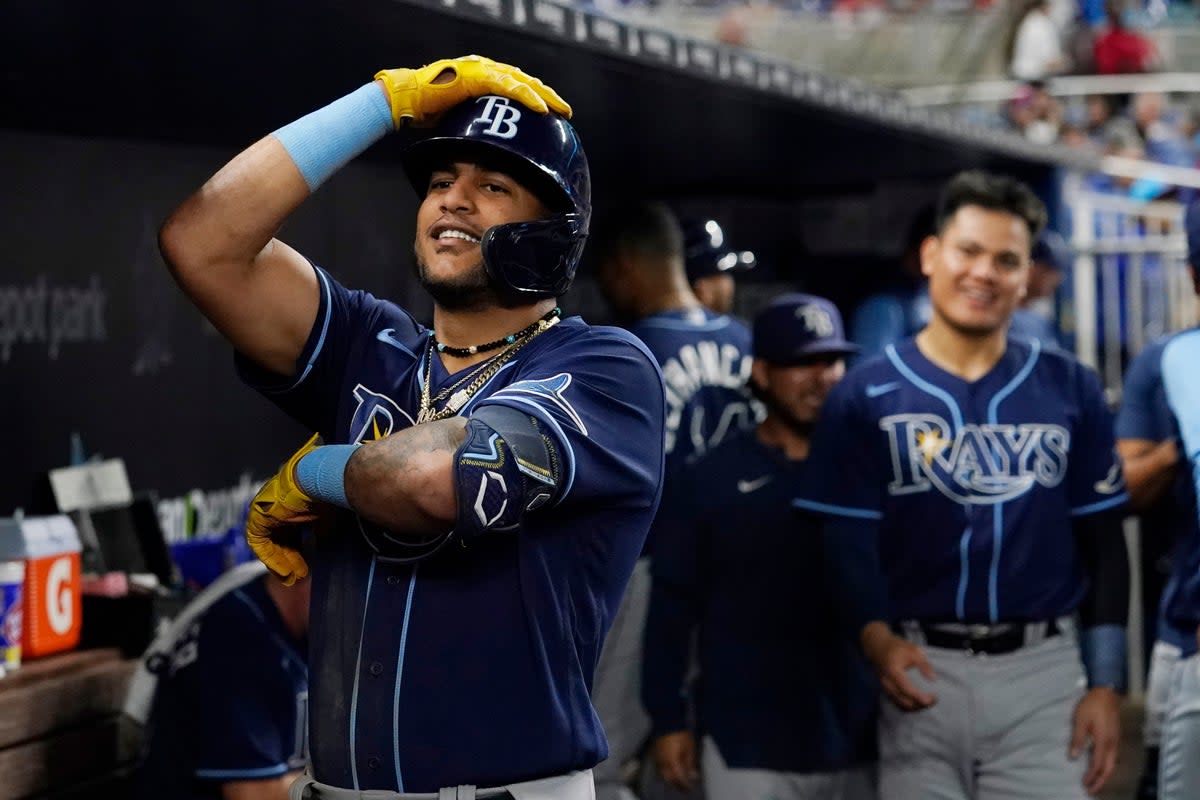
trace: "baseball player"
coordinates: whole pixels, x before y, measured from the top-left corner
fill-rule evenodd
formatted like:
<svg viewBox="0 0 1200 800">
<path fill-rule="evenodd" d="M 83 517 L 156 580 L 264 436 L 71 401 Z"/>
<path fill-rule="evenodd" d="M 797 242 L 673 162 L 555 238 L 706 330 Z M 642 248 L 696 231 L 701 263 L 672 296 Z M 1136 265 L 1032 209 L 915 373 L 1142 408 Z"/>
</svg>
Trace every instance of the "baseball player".
<svg viewBox="0 0 1200 800">
<path fill-rule="evenodd" d="M 933 226 L 933 208 L 927 205 L 917 212 L 909 224 L 900 261 L 900 268 L 894 275 L 889 285 L 863 299 L 850 315 L 850 338 L 861 349 L 856 361 L 880 354 L 887 345 L 911 337 L 927 325 L 932 313 L 926 280 L 922 273 L 919 253 L 920 245 L 929 235 Z"/>
<path fill-rule="evenodd" d="M 1020 306 L 1015 310 L 1010 322 L 1010 333 L 1029 339 L 1037 339 L 1044 348 L 1061 346 L 1056 318 L 1055 295 L 1070 265 L 1070 249 L 1064 238 L 1055 231 L 1046 229 L 1034 244 L 1031 253 L 1031 264 L 1028 288 Z"/>
<path fill-rule="evenodd" d="M 288 588 L 258 561 L 232 569 L 190 602 L 146 651 L 127 696 L 124 713 L 145 727 L 146 746 L 136 783 L 139 798 L 195 800 L 237 797 L 249 800 L 285 800 L 288 788 L 307 763 L 308 697 L 309 676 L 306 658 L 311 580 L 303 580 Z"/>
<path fill-rule="evenodd" d="M 159 236 L 168 263 L 189 295 L 238 350 L 243 378 L 319 435 L 294 454 L 253 500 L 246 535 L 266 565 L 289 580 L 307 573 L 309 564 L 285 543 L 286 532 L 321 509 L 336 510 L 332 529 L 315 537 L 311 647 L 311 772 L 292 786 L 294 798 L 510 797 L 583 799 L 593 796 L 591 768 L 608 754 L 604 735 L 588 694 L 599 651 L 657 506 L 662 478 L 665 405 L 661 375 L 649 352 L 629 333 L 562 318 L 556 301 L 573 279 L 590 221 L 590 176 L 585 155 L 561 98 L 544 84 L 505 64 L 469 57 L 378 73 L 376 81 L 269 135 L 233 159 L 168 219 Z M 273 236 L 283 219 L 339 167 L 395 127 L 434 126 L 401 154 L 419 199 L 414 250 L 419 276 L 434 301 L 433 326 L 427 329 L 394 303 L 349 289 Z"/>
<path fill-rule="evenodd" d="M 1200 687 L 1196 674 L 1200 667 L 1197 654 L 1200 631 L 1200 521 L 1197 516 L 1194 456 L 1200 447 L 1195 438 L 1200 397 L 1188 380 L 1200 363 L 1196 329 L 1161 338 L 1144 349 L 1128 366 L 1116 425 L 1117 444 L 1124 463 L 1124 473 L 1134 507 L 1160 509 L 1171 540 L 1171 572 L 1161 597 L 1149 673 L 1143 741 L 1147 751 L 1138 798 L 1192 798 L 1200 795 Z M 1200 206 L 1192 205 L 1186 215 L 1189 260 L 1198 295 L 1200 284 Z"/>
<path fill-rule="evenodd" d="M 646 638 L 642 696 L 653 720 L 655 761 L 666 782 L 681 790 L 691 790 L 699 771 L 709 800 L 771 797 L 780 800 L 845 800 L 875 797 L 868 763 L 874 758 L 874 723 L 878 686 L 854 642 L 826 615 L 813 612 L 827 603 L 818 516 L 804 514 L 799 524 L 790 504 L 797 484 L 805 482 L 811 432 L 827 393 L 845 372 L 845 356 L 856 348 L 845 340 L 839 311 L 827 299 L 790 293 L 771 302 L 754 320 L 752 386 L 768 412 L 754 431 L 735 434 L 682 472 L 660 510 Z M 696 700 L 698 731 L 690 726 L 687 696 L 692 632 L 698 633 L 700 678 Z"/>
<path fill-rule="evenodd" d="M 798 506 L 825 514 L 827 549 L 842 583 L 841 599 L 879 676 L 886 699 L 880 710 L 880 792 L 888 800 L 1010 797 L 1081 798 L 1100 791 L 1111 774 L 1117 753 L 1120 693 L 1123 689 L 1129 576 L 1120 516 L 1127 498 L 1113 441 L 1112 421 L 1095 374 L 1068 355 L 1007 335 L 1008 322 L 1025 289 L 1031 245 L 1046 221 L 1044 206 L 1025 185 L 1006 177 L 971 171 L 954 177 L 942 188 L 934 234 L 921 245 L 922 270 L 928 278 L 934 316 L 918 335 L 855 367 L 830 393 L 811 452 L 811 481 L 802 487 Z"/>
<path fill-rule="evenodd" d="M 667 476 L 739 430 L 749 430 L 756 422 L 756 410 L 746 388 L 751 367 L 750 330 L 738 319 L 706 309 L 690 288 L 685 270 L 684 235 L 676 217 L 663 203 L 632 204 L 613 214 L 599 231 L 595 245 L 601 289 L 616 314 L 653 353 L 661 366 L 667 389 Z"/>
<path fill-rule="evenodd" d="M 754 425 L 756 409 L 746 387 L 751 365 L 749 329 L 740 320 L 705 309 L 690 289 L 685 271 L 683 233 L 675 215 L 663 203 L 635 203 L 616 212 L 599 229 L 595 243 L 600 286 L 614 311 L 649 349 L 662 368 L 668 406 L 666 422 L 666 474 L 669 481 L 684 465 L 734 433 Z M 639 689 L 642 639 L 650 588 L 649 555 L 638 562 L 597 671 L 594 696 L 612 746 L 612 755 L 597 771 L 598 800 L 630 797 L 623 787 L 623 766 L 646 745 L 651 723 L 639 701 Z M 653 530 L 647 547 L 653 549 Z"/>
<path fill-rule="evenodd" d="M 683 224 L 685 256 L 685 270 L 690 287 L 702 305 L 717 314 L 732 314 L 736 289 L 735 275 L 753 269 L 758 263 L 752 251 L 734 251 L 728 245 L 724 231 L 718 222 L 712 219 L 693 219 Z"/>
</svg>

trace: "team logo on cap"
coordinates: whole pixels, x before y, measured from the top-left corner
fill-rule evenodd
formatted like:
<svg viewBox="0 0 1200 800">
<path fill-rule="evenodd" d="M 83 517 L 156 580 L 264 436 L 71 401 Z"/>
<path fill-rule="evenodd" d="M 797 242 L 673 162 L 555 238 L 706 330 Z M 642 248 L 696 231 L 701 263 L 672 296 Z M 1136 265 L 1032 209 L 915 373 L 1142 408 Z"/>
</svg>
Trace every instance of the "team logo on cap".
<svg viewBox="0 0 1200 800">
<path fill-rule="evenodd" d="M 480 132 L 503 139 L 511 139 L 518 133 L 517 122 L 523 117 L 520 109 L 511 105 L 508 99 L 500 96 L 486 96 L 476 101 L 485 103 L 483 113 L 474 121 L 488 125 Z"/>
<path fill-rule="evenodd" d="M 798 307 L 795 312 L 796 317 L 802 321 L 804 328 L 817 337 L 822 338 L 832 336 L 835 329 L 832 317 L 827 310 L 816 304 L 809 303 Z"/>
</svg>

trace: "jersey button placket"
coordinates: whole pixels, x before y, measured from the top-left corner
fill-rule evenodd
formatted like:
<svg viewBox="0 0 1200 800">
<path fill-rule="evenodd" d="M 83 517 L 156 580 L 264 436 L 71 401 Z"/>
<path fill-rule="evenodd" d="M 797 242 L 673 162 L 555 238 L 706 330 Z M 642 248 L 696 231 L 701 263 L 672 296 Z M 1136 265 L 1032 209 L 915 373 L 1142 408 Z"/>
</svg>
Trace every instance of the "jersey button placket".
<svg viewBox="0 0 1200 800">
<path fill-rule="evenodd" d="M 378 661 L 373 661 L 368 668 L 369 674 L 374 677 L 378 677 L 382 673 L 383 669 L 382 663 Z"/>
</svg>

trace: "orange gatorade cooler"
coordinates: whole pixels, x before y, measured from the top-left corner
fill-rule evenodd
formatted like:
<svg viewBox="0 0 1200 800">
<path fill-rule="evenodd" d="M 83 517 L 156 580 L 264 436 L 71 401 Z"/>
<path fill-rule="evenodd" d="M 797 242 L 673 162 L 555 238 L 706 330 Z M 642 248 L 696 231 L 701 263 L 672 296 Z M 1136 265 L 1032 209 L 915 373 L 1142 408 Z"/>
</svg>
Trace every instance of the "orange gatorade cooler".
<svg viewBox="0 0 1200 800">
<path fill-rule="evenodd" d="M 0 518 L 0 560 L 24 559 L 25 565 L 24 587 L 22 601 L 22 633 L 20 657 L 30 658 L 74 648 L 79 642 L 81 630 L 81 590 L 80 560 L 81 544 L 73 522 L 65 514 L 45 517 Z"/>
</svg>

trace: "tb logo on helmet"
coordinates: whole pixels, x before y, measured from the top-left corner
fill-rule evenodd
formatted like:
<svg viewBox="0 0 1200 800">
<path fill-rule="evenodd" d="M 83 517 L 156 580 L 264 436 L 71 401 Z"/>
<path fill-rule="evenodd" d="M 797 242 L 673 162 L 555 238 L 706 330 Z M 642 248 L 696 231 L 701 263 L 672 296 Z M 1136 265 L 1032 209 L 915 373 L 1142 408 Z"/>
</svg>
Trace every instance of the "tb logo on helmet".
<svg viewBox="0 0 1200 800">
<path fill-rule="evenodd" d="M 481 98 L 476 102 L 484 102 L 485 106 L 482 114 L 476 121 L 482 123 L 487 123 L 489 127 L 482 129 L 482 133 L 505 139 L 511 139 L 517 134 L 518 130 L 516 123 L 522 118 L 521 110 L 509 104 L 508 98 L 497 96 L 486 96 Z"/>
</svg>

